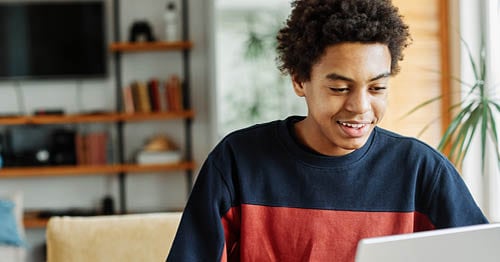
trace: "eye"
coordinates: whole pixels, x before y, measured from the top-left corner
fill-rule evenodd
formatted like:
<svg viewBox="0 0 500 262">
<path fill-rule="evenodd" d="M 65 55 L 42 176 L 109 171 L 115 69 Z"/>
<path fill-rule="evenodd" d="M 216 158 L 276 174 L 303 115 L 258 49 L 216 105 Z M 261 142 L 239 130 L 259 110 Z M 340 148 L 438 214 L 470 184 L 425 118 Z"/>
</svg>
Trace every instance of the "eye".
<svg viewBox="0 0 500 262">
<path fill-rule="evenodd" d="M 346 93 L 350 90 L 349 89 L 348 87 L 330 87 L 332 88 L 328 88 L 335 93 Z"/>
<path fill-rule="evenodd" d="M 382 92 L 386 90 L 388 88 L 385 86 L 374 86 L 376 87 L 371 87 L 370 90 L 377 92 Z"/>
</svg>

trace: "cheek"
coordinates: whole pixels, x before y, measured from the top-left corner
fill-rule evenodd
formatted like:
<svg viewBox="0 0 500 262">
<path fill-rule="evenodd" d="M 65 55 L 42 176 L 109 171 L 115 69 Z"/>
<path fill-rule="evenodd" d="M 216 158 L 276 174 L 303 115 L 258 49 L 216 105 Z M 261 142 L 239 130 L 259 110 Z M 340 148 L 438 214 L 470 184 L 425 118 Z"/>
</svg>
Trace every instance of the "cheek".
<svg viewBox="0 0 500 262">
<path fill-rule="evenodd" d="M 379 99 L 375 99 L 372 103 L 373 108 L 375 116 L 380 120 L 384 116 L 387 106 L 387 100 L 386 98 L 383 98 Z"/>
<path fill-rule="evenodd" d="M 341 111 L 344 103 L 344 100 L 337 96 L 330 96 L 323 94 L 317 94 L 313 96 L 306 97 L 308 106 L 310 112 L 314 114 L 318 117 L 325 117 L 329 118 L 333 115 Z"/>
</svg>

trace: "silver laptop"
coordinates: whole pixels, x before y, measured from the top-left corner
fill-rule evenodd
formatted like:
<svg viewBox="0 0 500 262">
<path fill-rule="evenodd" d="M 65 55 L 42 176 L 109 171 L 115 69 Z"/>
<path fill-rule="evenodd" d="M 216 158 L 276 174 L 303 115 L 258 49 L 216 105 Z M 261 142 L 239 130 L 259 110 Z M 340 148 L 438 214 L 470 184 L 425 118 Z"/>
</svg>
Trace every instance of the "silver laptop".
<svg viewBox="0 0 500 262">
<path fill-rule="evenodd" d="M 458 262 L 500 262 L 500 224 L 485 224 L 483 225 L 478 225 L 436 230 L 407 234 L 362 239 L 358 244 L 355 262 L 397 262 L 401 261 L 406 262 L 432 262 L 436 261 L 443 262 L 449 261 Z"/>
</svg>

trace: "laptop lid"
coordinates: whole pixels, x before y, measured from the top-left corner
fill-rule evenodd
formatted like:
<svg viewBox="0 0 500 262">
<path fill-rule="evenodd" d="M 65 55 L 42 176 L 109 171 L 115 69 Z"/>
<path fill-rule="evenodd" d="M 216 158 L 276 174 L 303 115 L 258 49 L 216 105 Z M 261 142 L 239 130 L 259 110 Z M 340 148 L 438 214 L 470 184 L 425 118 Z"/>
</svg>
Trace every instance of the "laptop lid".
<svg viewBox="0 0 500 262">
<path fill-rule="evenodd" d="M 362 239 L 358 244 L 355 261 L 358 262 L 394 262 L 398 261 L 411 262 L 431 262 L 435 261 L 474 262 L 496 262 L 500 261 L 500 224 L 485 224 L 481 225 L 477 225 L 413 233 Z"/>
</svg>

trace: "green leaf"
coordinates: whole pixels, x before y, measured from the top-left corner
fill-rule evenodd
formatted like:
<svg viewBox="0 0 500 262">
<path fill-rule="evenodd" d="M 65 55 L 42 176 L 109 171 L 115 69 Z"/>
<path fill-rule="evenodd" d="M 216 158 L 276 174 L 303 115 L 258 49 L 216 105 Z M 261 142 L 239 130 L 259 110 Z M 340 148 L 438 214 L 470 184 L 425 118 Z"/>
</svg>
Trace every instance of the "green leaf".
<svg viewBox="0 0 500 262">
<path fill-rule="evenodd" d="M 471 51 L 469 46 L 465 40 L 461 37 L 460 36 L 461 41 L 464 45 L 466 49 L 467 53 L 467 55 L 471 64 L 472 69 L 475 77 L 475 79 L 479 79 L 479 73 L 478 73 L 476 64 L 474 60 L 474 58 Z"/>
<path fill-rule="evenodd" d="M 498 112 L 499 114 L 500 112 L 500 104 L 496 103 L 495 101 L 489 100 L 488 99 L 488 103 L 491 105 L 495 106 Z"/>
<path fill-rule="evenodd" d="M 465 157 L 465 156 L 469 151 L 470 146 L 474 136 L 476 130 L 478 126 L 477 124 L 478 120 L 477 118 L 481 115 L 480 114 L 476 114 L 476 116 L 471 117 L 471 121 L 474 123 L 472 127 L 471 133 L 464 149 L 463 150 L 463 157 Z M 462 161 L 459 163 L 462 164 L 463 159 L 462 157 Z"/>
<path fill-rule="evenodd" d="M 465 114 L 465 119 L 457 132 L 458 133 L 457 137 L 452 146 L 451 152 L 450 153 L 450 157 L 455 156 L 455 162 L 460 165 L 467 152 L 464 148 L 466 148 L 471 142 L 477 126 L 478 121 L 480 117 L 480 111 L 478 106 L 472 112 L 468 112 L 468 114 Z M 457 150 L 457 152 L 454 151 Z"/>
<path fill-rule="evenodd" d="M 488 127 L 488 108 L 487 104 L 484 104 L 481 109 L 482 109 L 481 114 L 482 112 L 481 119 L 482 117 L 481 134 L 481 153 L 482 159 L 481 157 L 482 163 L 482 173 L 484 173 L 485 160 L 486 150 L 486 142 Z"/>
<path fill-rule="evenodd" d="M 439 96 L 432 98 L 423 102 L 424 103 L 419 104 L 413 108 L 409 111 L 399 118 L 400 119 L 404 118 L 410 115 L 416 111 L 436 101 L 441 99 L 442 97 L 442 95 L 439 95 Z"/>
<path fill-rule="evenodd" d="M 484 41 L 484 39 L 482 36 L 481 41 L 481 45 L 479 57 L 480 60 L 479 61 L 481 67 L 480 69 L 481 73 L 481 77 L 480 79 L 482 82 L 483 87 L 486 80 L 486 76 L 487 72 L 486 67 L 486 53 Z M 483 95 L 486 91 L 484 87 L 480 89 L 483 91 Z"/>
<path fill-rule="evenodd" d="M 244 57 L 247 59 L 251 60 L 255 60 L 262 56 L 265 52 L 264 42 L 263 41 L 258 35 L 255 31 L 250 31 L 248 37 L 246 41 L 246 47 Z"/>
<path fill-rule="evenodd" d="M 488 106 L 489 118 L 490 116 L 489 120 L 491 125 L 491 128 L 490 133 L 492 133 L 491 136 L 493 140 L 495 147 L 495 152 L 496 152 L 498 168 L 500 169 L 500 148 L 497 129 L 496 124 L 494 117 L 495 112 Z M 498 113 L 500 113 L 500 105 L 497 104 L 492 101 L 489 102 L 491 102 L 490 105 L 492 104 L 496 106 L 497 108 Z"/>
<path fill-rule="evenodd" d="M 460 164 L 462 158 L 462 154 L 460 149 L 458 148 L 462 145 L 464 145 L 464 142 L 466 138 L 466 132 L 469 130 L 461 128 L 458 128 L 456 131 L 457 135 L 454 140 L 451 141 L 451 148 L 450 152 L 448 156 L 450 160 L 451 160 L 457 164 Z"/>
<path fill-rule="evenodd" d="M 473 87 L 473 84 L 468 83 L 459 78 L 455 76 L 452 76 L 451 79 L 456 81 L 463 86 L 465 86 L 471 88 Z"/>
<path fill-rule="evenodd" d="M 440 119 L 442 118 L 440 117 L 438 117 L 434 119 L 427 124 L 421 129 L 417 135 L 417 137 L 419 137 L 423 135 L 428 128 Z"/>
<path fill-rule="evenodd" d="M 468 105 L 457 114 L 452 120 L 450 124 L 447 128 L 438 146 L 438 150 L 443 150 L 446 145 L 447 145 L 449 140 L 451 139 L 452 135 L 459 126 L 462 121 L 463 118 L 470 112 L 473 105 L 471 102 L 469 105 Z"/>
</svg>

